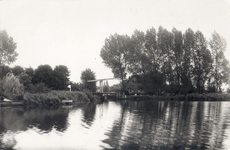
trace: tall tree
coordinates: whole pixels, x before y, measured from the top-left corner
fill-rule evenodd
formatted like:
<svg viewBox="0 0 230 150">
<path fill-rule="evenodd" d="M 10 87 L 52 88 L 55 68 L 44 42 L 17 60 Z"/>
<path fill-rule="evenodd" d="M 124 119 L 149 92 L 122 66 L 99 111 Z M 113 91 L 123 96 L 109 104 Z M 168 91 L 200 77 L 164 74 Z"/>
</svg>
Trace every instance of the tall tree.
<svg viewBox="0 0 230 150">
<path fill-rule="evenodd" d="M 96 76 L 95 74 L 91 69 L 87 68 L 85 70 L 81 72 L 81 79 L 83 86 L 84 89 L 88 89 L 89 91 L 96 92 L 96 82 L 86 82 L 89 80 L 96 80 Z"/>
<path fill-rule="evenodd" d="M 194 62 L 193 75 L 194 85 L 195 85 L 198 92 L 201 93 L 203 92 L 205 88 L 205 84 L 208 78 L 209 77 L 207 77 L 211 70 L 212 65 L 212 61 L 210 52 L 207 48 L 207 43 L 205 38 L 202 33 L 203 32 L 197 31 L 195 34 L 195 48 L 193 52 L 193 64 Z"/>
<path fill-rule="evenodd" d="M 145 33 L 136 29 L 131 37 L 124 35 L 120 35 L 116 34 L 111 36 L 105 40 L 105 44 L 101 50 L 101 56 L 105 65 L 112 69 L 115 77 L 121 79 L 122 87 L 124 91 L 125 84 L 124 83 L 127 73 L 134 74 L 140 74 L 146 81 L 142 79 L 146 91 L 150 92 L 157 93 L 157 90 L 146 90 L 147 88 L 158 89 L 158 92 L 165 92 L 163 91 L 178 93 L 182 92 L 186 94 L 195 90 L 200 93 L 204 92 L 208 87 L 215 87 L 217 91 L 221 91 L 222 84 L 230 81 L 230 67 L 229 63 L 224 56 L 224 52 L 226 48 L 226 43 L 225 39 L 215 32 L 213 34 L 209 44 L 212 52 L 208 49 L 207 42 L 203 34 L 198 30 L 195 34 L 189 27 L 184 34 L 175 28 L 173 28 L 171 32 L 161 26 L 160 26 L 157 33 L 154 28 L 149 29 Z M 154 80 L 157 76 L 163 77 L 158 81 L 160 82 Z M 158 88 L 164 89 L 162 91 Z"/>
<path fill-rule="evenodd" d="M 70 73 L 67 67 L 63 65 L 58 65 L 60 66 L 56 66 L 53 71 L 54 85 L 53 84 L 54 89 L 59 90 L 66 90 L 69 82 L 69 75 Z"/>
<path fill-rule="evenodd" d="M 13 38 L 8 36 L 7 32 L 4 30 L 2 31 L 0 31 L 0 79 L 2 79 L 10 70 L 8 66 L 4 66 L 7 64 L 9 64 L 13 63 L 16 59 L 18 55 L 19 54 L 15 51 L 16 47 L 16 43 L 13 40 Z"/>
<path fill-rule="evenodd" d="M 192 52 L 194 51 L 195 47 L 194 48 L 195 44 L 194 33 L 192 29 L 188 28 L 185 32 L 183 36 L 184 43 L 183 44 L 183 48 L 184 52 L 183 56 L 182 65 L 181 84 L 182 82 L 183 93 L 186 94 L 190 91 L 194 90 L 193 89 L 191 78 L 191 74 L 193 69 L 192 60 Z"/>
<path fill-rule="evenodd" d="M 101 50 L 100 54 L 101 58 L 102 56 L 103 62 L 107 67 L 111 68 L 115 78 L 117 78 L 121 80 L 122 82 L 122 90 L 125 90 L 125 81 L 127 73 L 129 56 L 130 48 L 131 48 L 130 43 L 131 42 L 130 37 L 126 35 L 121 35 L 116 34 L 112 35 L 108 38 L 106 38 L 105 43 Z"/>
<path fill-rule="evenodd" d="M 18 54 L 15 50 L 17 46 L 16 47 L 16 43 L 13 40 L 13 38 L 8 36 L 7 32 L 4 30 L 2 31 L 0 31 L 0 65 L 5 64 L 9 64 L 15 61 L 18 55 Z"/>
<path fill-rule="evenodd" d="M 32 79 L 34 84 L 39 83 L 44 83 L 47 87 L 52 88 L 53 86 L 53 71 L 51 66 L 49 65 L 40 65 L 35 71 L 33 79 Z"/>
<path fill-rule="evenodd" d="M 177 30 L 176 28 L 173 28 L 172 33 L 173 37 L 172 48 L 172 56 L 171 58 L 174 65 L 175 63 L 175 68 L 174 66 L 173 71 L 174 73 L 176 78 L 175 79 L 176 82 L 175 83 L 177 89 L 180 94 L 181 77 L 182 66 L 183 50 L 183 39 L 182 32 Z"/>
<path fill-rule="evenodd" d="M 145 47 L 145 33 L 141 31 L 137 30 L 135 30 L 131 38 L 131 46 L 132 48 L 130 49 L 129 64 L 128 70 L 134 74 L 145 74 L 149 69 L 148 65 L 150 64 L 149 59 L 147 57 L 147 53 L 146 55 L 147 49 Z"/>
<path fill-rule="evenodd" d="M 155 28 L 152 27 L 152 28 L 146 31 L 145 38 L 145 46 L 147 58 L 149 61 L 149 71 L 159 71 L 160 63 L 160 55 L 157 45 L 157 34 Z"/>
<path fill-rule="evenodd" d="M 142 75 L 143 79 L 143 86 L 146 90 L 147 87 L 146 86 L 145 78 L 147 77 L 144 75 L 150 71 L 151 65 L 151 59 L 148 58 L 148 49 L 146 49 L 145 44 L 146 40 L 145 39 L 145 33 L 141 31 L 137 30 L 135 30 L 131 38 L 131 46 L 129 60 L 128 58 L 129 65 L 128 69 L 130 73 L 135 74 L 137 74 Z"/>
<path fill-rule="evenodd" d="M 175 66 L 175 64 L 172 64 L 172 52 L 173 36 L 171 32 L 170 32 L 166 29 L 161 26 L 158 29 L 157 40 L 158 46 L 158 50 L 160 54 L 160 62 L 161 70 L 163 77 L 163 85 L 166 87 L 167 84 L 172 85 L 174 81 L 174 77 L 175 75 L 173 73 L 173 69 Z"/>
<path fill-rule="evenodd" d="M 211 50 L 212 54 L 213 61 L 213 75 L 214 79 L 213 80 L 215 87 L 215 91 L 220 92 L 221 92 L 221 87 L 225 78 L 230 78 L 226 76 L 224 76 L 228 74 L 224 72 L 229 72 L 228 63 L 224 55 L 224 53 L 226 49 L 226 40 L 222 37 L 215 31 L 214 32 L 212 35 L 212 38 L 209 43 L 210 45 Z"/>
</svg>

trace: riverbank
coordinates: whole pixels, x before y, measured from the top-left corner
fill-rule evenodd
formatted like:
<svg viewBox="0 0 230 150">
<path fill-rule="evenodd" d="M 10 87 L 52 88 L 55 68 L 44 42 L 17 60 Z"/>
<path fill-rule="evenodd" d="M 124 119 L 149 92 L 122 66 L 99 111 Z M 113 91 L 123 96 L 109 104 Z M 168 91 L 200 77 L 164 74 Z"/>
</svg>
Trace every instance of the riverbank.
<svg viewBox="0 0 230 150">
<path fill-rule="evenodd" d="M 26 106 L 47 106 L 60 105 L 62 104 L 62 100 L 73 100 L 73 104 L 76 103 L 85 103 L 90 102 L 90 100 L 88 96 L 84 93 L 82 92 L 78 92 L 60 91 L 51 91 L 47 93 L 33 93 L 35 94 L 30 93 L 26 93 L 24 94 L 23 105 Z"/>
<path fill-rule="evenodd" d="M 159 95 L 161 96 L 153 95 L 134 95 L 126 96 L 126 98 L 121 98 L 119 99 L 136 100 L 169 100 L 186 101 L 230 101 L 230 93 L 205 93 L 201 94 L 195 93 L 190 93 L 192 94 L 182 95 Z"/>
<path fill-rule="evenodd" d="M 71 92 L 67 91 L 51 91 L 47 93 L 25 93 L 24 95 L 24 99 L 20 101 L 20 100 L 14 101 L 16 100 L 11 100 L 5 99 L 4 101 L 0 101 L 0 106 L 13 106 L 34 107 L 55 106 L 62 105 L 62 100 L 71 100 L 73 101 L 73 105 L 76 104 L 92 102 L 99 102 L 101 99 L 98 97 L 87 91 L 84 92 L 76 91 Z M 192 94 L 182 95 L 163 95 L 159 96 L 155 95 L 134 95 L 126 96 L 126 98 L 117 98 L 117 100 L 124 100 L 122 99 L 129 100 L 153 100 L 180 101 L 230 101 L 230 93 L 205 93 L 201 94 L 195 93 L 190 93 Z"/>
<path fill-rule="evenodd" d="M 72 100 L 73 102 L 73 104 L 86 103 L 94 101 L 97 101 L 98 98 L 95 96 L 86 91 L 85 92 L 75 91 L 72 92 L 68 91 L 49 91 L 51 92 L 43 93 L 27 93 L 29 92 L 24 93 L 23 98 L 23 100 L 12 100 L 4 99 L 4 100 L 0 102 L 0 106 L 16 106 L 21 105 L 25 107 L 33 107 L 40 106 L 38 107 L 49 106 L 62 105 L 62 100 Z"/>
</svg>

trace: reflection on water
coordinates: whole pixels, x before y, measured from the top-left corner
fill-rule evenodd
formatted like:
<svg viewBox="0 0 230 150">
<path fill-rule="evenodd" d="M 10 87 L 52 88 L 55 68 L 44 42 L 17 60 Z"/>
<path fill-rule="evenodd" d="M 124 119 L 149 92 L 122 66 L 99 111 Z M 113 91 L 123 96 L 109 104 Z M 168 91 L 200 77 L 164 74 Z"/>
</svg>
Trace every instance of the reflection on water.
<svg viewBox="0 0 230 150">
<path fill-rule="evenodd" d="M 80 106 L 69 108 L 39 108 L 33 109 L 0 107 L 0 149 L 145 149 L 226 149 L 230 148 L 230 102 L 183 102 L 161 101 L 118 101 L 116 102 L 110 102 L 99 104 L 90 103 Z"/>
</svg>

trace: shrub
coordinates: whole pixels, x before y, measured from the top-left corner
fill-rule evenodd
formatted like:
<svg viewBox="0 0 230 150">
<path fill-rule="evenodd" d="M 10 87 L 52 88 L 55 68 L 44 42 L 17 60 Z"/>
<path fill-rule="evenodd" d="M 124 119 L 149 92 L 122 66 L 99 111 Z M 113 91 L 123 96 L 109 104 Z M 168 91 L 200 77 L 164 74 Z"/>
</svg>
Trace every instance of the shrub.
<svg viewBox="0 0 230 150">
<path fill-rule="evenodd" d="M 230 88 L 227 88 L 227 93 L 230 93 Z"/>
<path fill-rule="evenodd" d="M 8 73 L 3 79 L 0 84 L 1 84 L 1 93 L 4 97 L 14 100 L 23 100 L 24 88 L 24 86 L 20 83 L 18 78 L 11 73 Z"/>
<path fill-rule="evenodd" d="M 93 97 L 93 95 L 89 90 L 85 89 L 82 91 L 87 95 L 89 99 L 92 99 Z"/>
<path fill-rule="evenodd" d="M 51 89 L 50 89 L 43 83 L 36 83 L 38 84 L 33 84 L 35 85 L 31 84 L 29 85 L 27 89 L 28 92 L 33 93 L 47 93 L 51 91 Z"/>
<path fill-rule="evenodd" d="M 83 91 L 87 96 L 90 100 L 91 102 L 96 101 L 97 101 L 98 97 L 99 96 L 95 96 L 91 93 L 93 92 L 88 91 L 90 90 L 84 89 Z"/>
<path fill-rule="evenodd" d="M 56 105 L 60 105 L 62 100 L 66 100 L 68 99 L 73 100 L 74 103 L 85 103 L 90 102 L 90 100 L 85 93 L 76 91 L 72 92 L 66 91 L 49 91 L 51 92 L 43 93 L 30 93 L 26 92 L 24 96 L 24 103 L 25 105 L 40 106 L 44 106 L 48 105 L 51 106 Z"/>
</svg>

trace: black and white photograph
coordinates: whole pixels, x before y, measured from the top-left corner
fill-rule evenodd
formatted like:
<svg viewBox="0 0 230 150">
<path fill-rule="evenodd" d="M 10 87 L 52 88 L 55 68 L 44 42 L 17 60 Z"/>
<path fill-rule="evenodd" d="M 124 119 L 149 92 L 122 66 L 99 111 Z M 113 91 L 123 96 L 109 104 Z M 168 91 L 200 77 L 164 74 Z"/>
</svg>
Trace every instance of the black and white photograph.
<svg viewBox="0 0 230 150">
<path fill-rule="evenodd" d="M 0 0 L 0 150 L 158 150 L 230 150 L 230 0 Z"/>
</svg>

